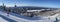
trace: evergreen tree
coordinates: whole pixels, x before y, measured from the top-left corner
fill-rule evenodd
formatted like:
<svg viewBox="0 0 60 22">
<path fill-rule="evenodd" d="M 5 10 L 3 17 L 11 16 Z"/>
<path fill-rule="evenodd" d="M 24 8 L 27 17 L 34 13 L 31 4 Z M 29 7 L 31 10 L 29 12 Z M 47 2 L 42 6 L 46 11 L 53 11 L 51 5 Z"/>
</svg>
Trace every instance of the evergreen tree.
<svg viewBox="0 0 60 22">
<path fill-rule="evenodd" d="M 15 7 L 17 7 L 16 4 Z"/>
<path fill-rule="evenodd" d="M 2 8 L 3 6 L 3 9 L 4 11 L 6 6 L 4 4 L 4 2 Z"/>
</svg>

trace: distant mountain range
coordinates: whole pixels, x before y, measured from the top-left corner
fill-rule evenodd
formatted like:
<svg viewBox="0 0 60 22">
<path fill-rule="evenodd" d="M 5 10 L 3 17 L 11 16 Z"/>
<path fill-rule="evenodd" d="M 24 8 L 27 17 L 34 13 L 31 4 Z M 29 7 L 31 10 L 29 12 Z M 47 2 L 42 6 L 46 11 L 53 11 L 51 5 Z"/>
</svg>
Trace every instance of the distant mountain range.
<svg viewBox="0 0 60 22">
<path fill-rule="evenodd" d="M 42 7 L 30 6 L 23 6 L 21 7 L 10 7 L 13 8 L 21 8 L 31 10 L 35 10 L 46 9 L 57 9 L 59 8 L 54 8 L 46 7 Z"/>
</svg>

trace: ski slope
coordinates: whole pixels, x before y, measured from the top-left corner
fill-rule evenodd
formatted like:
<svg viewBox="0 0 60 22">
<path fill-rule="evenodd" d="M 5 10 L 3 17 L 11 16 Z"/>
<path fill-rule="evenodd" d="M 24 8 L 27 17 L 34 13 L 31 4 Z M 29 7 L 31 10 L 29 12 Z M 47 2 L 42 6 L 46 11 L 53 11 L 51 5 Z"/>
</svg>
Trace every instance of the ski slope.
<svg viewBox="0 0 60 22">
<path fill-rule="evenodd" d="M 0 18 L 0 22 L 10 22 L 5 20 L 1 17 Z"/>
<path fill-rule="evenodd" d="M 51 17 L 51 19 L 48 19 L 48 17 L 39 17 L 41 16 L 37 17 L 32 17 L 32 18 L 20 15 L 21 14 L 17 14 L 10 12 L 9 16 L 6 15 L 9 15 L 5 12 L 4 11 L 0 11 L 0 22 L 53 22 L 57 19 Z M 59 20 L 59 17 L 58 18 Z M 58 22 L 59 22 L 59 21 L 58 20 Z"/>
</svg>

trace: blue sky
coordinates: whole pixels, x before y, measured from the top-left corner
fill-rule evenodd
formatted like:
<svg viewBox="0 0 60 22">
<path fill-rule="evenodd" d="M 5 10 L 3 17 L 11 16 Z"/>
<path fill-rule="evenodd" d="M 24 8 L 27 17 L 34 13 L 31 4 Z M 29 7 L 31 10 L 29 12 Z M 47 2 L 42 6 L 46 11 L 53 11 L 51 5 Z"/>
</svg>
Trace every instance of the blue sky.
<svg viewBox="0 0 60 22">
<path fill-rule="evenodd" d="M 16 2 L 17 7 L 18 6 L 34 6 L 45 7 L 54 7 L 59 8 L 60 6 L 60 0 L 0 0 L 0 5 L 2 5 L 2 3 L 5 3 L 6 6 L 14 6 Z"/>
</svg>

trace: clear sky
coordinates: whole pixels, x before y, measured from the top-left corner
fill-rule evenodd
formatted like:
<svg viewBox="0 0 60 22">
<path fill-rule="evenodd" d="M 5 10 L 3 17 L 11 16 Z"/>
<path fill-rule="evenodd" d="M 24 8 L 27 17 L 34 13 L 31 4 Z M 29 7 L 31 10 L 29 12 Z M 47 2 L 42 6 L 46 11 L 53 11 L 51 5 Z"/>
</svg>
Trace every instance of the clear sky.
<svg viewBox="0 0 60 22">
<path fill-rule="evenodd" d="M 59 8 L 60 6 L 60 0 L 0 0 L 0 5 L 2 5 L 2 3 L 5 3 L 6 6 L 14 6 L 16 2 L 16 5 L 21 6 L 34 6 L 45 7 L 54 7 Z"/>
</svg>

